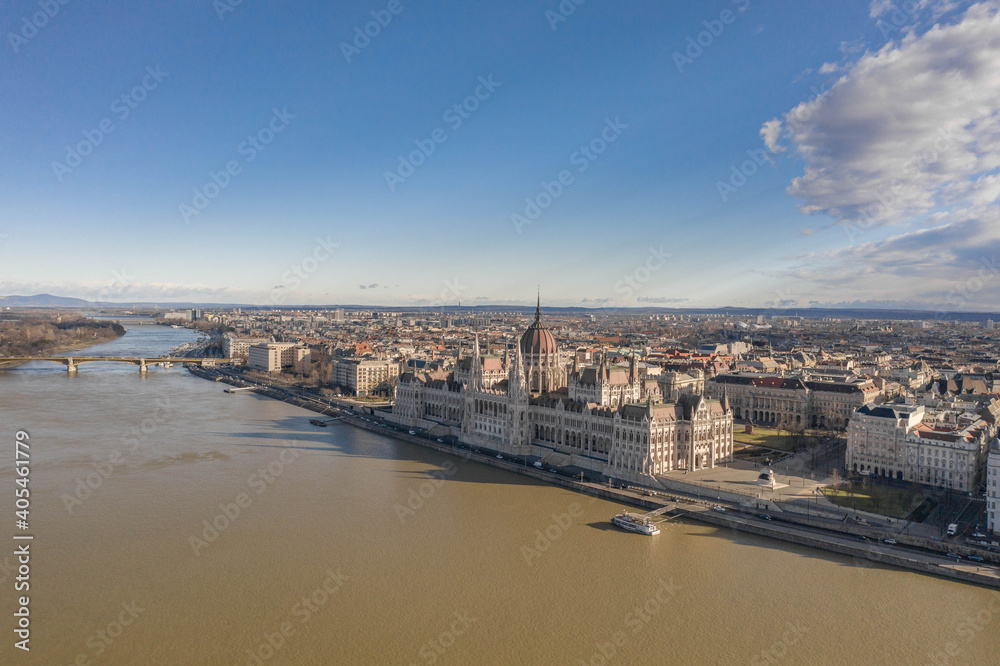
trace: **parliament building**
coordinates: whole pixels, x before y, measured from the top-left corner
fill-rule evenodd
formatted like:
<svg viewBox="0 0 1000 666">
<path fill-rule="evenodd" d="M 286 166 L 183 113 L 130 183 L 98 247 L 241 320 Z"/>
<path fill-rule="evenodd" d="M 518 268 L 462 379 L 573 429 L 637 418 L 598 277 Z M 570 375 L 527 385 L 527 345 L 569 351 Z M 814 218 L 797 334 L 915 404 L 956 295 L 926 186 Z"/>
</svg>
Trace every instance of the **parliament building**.
<svg viewBox="0 0 1000 666">
<path fill-rule="evenodd" d="M 444 375 L 411 371 L 399 376 L 391 419 L 407 427 L 423 427 L 470 445 L 511 456 L 539 459 L 545 467 L 571 468 L 602 476 L 654 485 L 656 476 L 677 470 L 699 470 L 731 459 L 733 448 L 733 415 L 725 396 L 720 400 L 707 399 L 696 393 L 680 393 L 673 402 L 663 404 L 638 374 L 634 357 L 627 368 L 602 361 L 598 365 L 580 368 L 575 359 L 570 365 L 561 354 L 553 334 L 542 322 L 540 303 L 533 321 L 514 348 L 501 355 L 481 354 L 477 335 L 470 356 L 463 357 L 461 351 L 453 371 Z"/>
</svg>

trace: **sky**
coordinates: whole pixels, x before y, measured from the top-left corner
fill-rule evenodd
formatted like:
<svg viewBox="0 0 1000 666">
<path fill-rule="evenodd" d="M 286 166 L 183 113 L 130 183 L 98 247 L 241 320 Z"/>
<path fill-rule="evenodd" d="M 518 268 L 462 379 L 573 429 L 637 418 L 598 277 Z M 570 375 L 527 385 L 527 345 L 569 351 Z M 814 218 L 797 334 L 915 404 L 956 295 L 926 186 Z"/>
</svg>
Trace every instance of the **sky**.
<svg viewBox="0 0 1000 666">
<path fill-rule="evenodd" d="M 45 293 L 114 302 L 423 305 L 530 304 L 540 289 L 544 305 L 629 307 L 878 307 L 980 311 L 1000 310 L 1000 0 L 977 3 L 923 0 L 825 1 L 701 0 L 697 2 L 554 0 L 449 3 L 443 6 L 412 0 L 270 3 L 230 0 L 142 3 L 66 0 L 12 0 L 0 27 L 0 295 Z"/>
</svg>

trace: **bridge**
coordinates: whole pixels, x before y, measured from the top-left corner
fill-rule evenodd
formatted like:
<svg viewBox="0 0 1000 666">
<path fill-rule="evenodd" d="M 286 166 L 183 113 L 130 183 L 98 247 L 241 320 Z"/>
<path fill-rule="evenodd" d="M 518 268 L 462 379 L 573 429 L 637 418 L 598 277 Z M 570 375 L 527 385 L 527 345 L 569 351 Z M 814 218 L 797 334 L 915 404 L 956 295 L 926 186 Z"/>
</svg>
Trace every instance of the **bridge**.
<svg viewBox="0 0 1000 666">
<path fill-rule="evenodd" d="M 0 357 L 0 370 L 7 364 L 19 364 L 34 361 L 45 361 L 65 364 L 69 373 L 77 372 L 77 366 L 84 363 L 101 362 L 113 362 L 128 363 L 139 366 L 140 373 L 146 373 L 149 365 L 168 363 L 175 364 L 195 364 L 205 367 L 213 367 L 217 364 L 231 363 L 231 359 L 208 358 L 168 357 L 142 358 L 138 357 L 35 357 L 27 356 L 23 357 Z"/>
</svg>

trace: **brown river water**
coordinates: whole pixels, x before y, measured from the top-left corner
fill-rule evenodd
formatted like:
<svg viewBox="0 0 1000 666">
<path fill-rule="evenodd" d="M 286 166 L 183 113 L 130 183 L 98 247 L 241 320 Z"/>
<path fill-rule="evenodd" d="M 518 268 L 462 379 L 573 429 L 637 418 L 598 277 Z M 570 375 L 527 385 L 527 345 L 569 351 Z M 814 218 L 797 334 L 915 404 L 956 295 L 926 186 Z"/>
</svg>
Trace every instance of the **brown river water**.
<svg viewBox="0 0 1000 666">
<path fill-rule="evenodd" d="M 307 410 L 250 394 L 224 394 L 223 385 L 195 378 L 182 368 L 154 369 L 144 379 L 133 365 L 84 364 L 75 378 L 55 364 L 33 364 L 0 374 L 0 506 L 5 507 L 0 555 L 0 611 L 4 619 L 2 664 L 612 664 L 1000 664 L 1000 593 L 698 523 L 670 522 L 656 538 L 623 533 L 608 523 L 618 505 L 347 426 L 316 428 Z M 135 325 L 126 336 L 86 353 L 154 356 L 194 337 L 190 331 Z M 15 433 L 30 434 L 30 530 L 15 528 Z M 16 592 L 15 534 L 31 534 L 29 592 Z M 30 653 L 15 648 L 18 596 L 30 594 Z"/>
</svg>

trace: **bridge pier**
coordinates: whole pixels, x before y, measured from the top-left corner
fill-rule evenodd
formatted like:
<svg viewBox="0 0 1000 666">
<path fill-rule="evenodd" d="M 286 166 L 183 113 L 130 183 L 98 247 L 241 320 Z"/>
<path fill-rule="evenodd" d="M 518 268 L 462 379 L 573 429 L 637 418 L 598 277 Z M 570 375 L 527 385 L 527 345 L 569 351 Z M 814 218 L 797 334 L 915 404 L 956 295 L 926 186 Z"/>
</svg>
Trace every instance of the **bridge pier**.
<svg viewBox="0 0 1000 666">
<path fill-rule="evenodd" d="M 141 375 L 145 375 L 147 373 L 148 369 L 145 359 L 140 359 L 139 370 L 139 371 Z"/>
<path fill-rule="evenodd" d="M 69 358 L 67 361 L 67 372 L 70 374 L 75 374 L 78 370 L 77 366 L 74 362 L 73 358 Z"/>
</svg>

